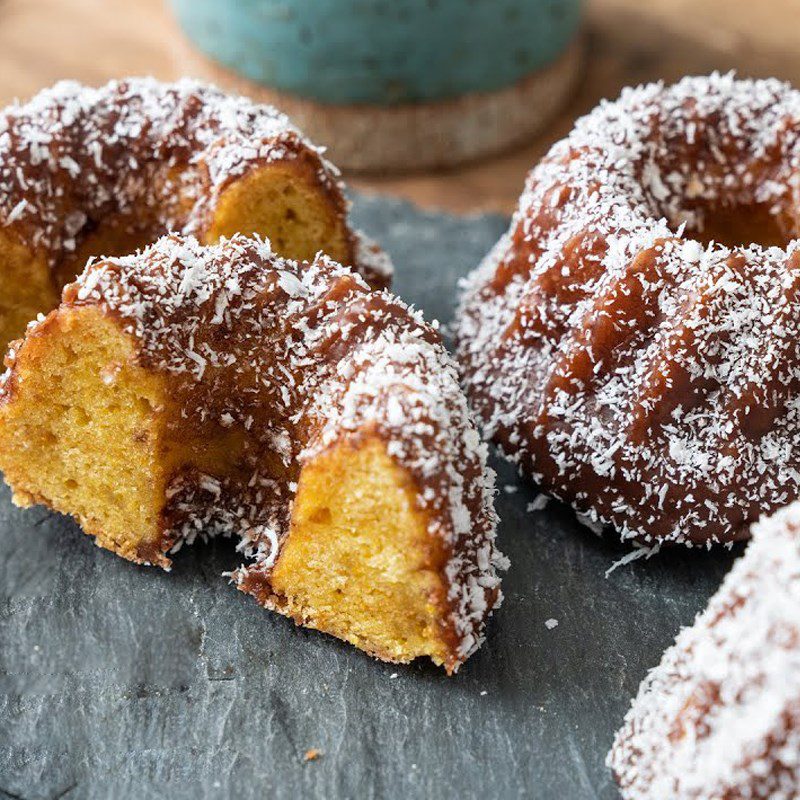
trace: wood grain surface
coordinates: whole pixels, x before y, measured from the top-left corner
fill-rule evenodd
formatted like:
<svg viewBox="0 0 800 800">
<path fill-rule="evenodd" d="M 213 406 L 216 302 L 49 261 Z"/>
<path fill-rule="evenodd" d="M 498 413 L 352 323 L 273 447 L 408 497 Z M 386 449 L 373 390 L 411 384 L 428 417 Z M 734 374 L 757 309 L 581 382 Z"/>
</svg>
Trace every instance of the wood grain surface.
<svg viewBox="0 0 800 800">
<path fill-rule="evenodd" d="M 646 0 L 589 0 L 586 25 L 587 53 L 585 76 L 577 95 L 547 132 L 525 147 L 493 159 L 453 171 L 352 181 L 359 188 L 401 195 L 421 205 L 462 212 L 491 211 L 509 212 L 513 208 L 526 171 L 552 143 L 566 133 L 576 116 L 589 110 L 601 98 L 615 96 L 622 86 L 660 78 L 671 81 L 683 75 L 735 69 L 742 75 L 781 77 L 800 85 L 800 34 L 796 25 L 800 17 L 800 0 Z M 150 74 L 166 79 L 179 76 L 181 60 L 176 55 L 184 45 L 179 30 L 162 0 L 0 0 L 0 102 L 5 103 L 16 97 L 24 98 L 61 78 L 73 78 L 96 84 L 109 78 L 133 74 Z"/>
</svg>

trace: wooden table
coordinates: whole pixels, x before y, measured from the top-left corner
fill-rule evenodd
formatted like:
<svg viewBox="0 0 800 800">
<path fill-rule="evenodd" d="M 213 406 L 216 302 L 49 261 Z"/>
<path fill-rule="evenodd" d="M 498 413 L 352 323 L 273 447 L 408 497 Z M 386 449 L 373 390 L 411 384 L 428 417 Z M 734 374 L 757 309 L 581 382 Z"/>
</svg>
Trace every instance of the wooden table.
<svg viewBox="0 0 800 800">
<path fill-rule="evenodd" d="M 602 97 L 614 97 L 623 85 L 661 78 L 671 82 L 683 75 L 733 69 L 744 75 L 781 77 L 800 85 L 800 33 L 796 32 L 800 14 L 800 0 L 638 0 L 589 0 L 587 19 L 587 66 L 584 80 L 576 97 L 548 131 L 523 149 L 468 167 L 441 173 L 350 181 L 360 188 L 406 196 L 421 205 L 457 211 L 512 210 L 527 170 L 552 142 L 564 135 L 576 116 L 590 109 Z M 167 79 L 181 74 L 181 34 L 161 0 L 0 0 L 0 104 L 17 97 L 23 98 L 61 78 L 73 78 L 96 84 L 109 78 L 129 74 L 150 74 Z"/>
</svg>

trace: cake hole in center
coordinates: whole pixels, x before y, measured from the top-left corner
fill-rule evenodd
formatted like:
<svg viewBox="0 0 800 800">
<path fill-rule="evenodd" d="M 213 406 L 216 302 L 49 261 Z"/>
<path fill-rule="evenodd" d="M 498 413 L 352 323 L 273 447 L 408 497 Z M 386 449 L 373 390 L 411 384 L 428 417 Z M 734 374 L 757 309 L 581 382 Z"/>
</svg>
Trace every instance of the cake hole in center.
<svg viewBox="0 0 800 800">
<path fill-rule="evenodd" d="M 704 245 L 714 242 L 731 248 L 753 244 L 769 247 L 774 246 L 785 248 L 791 240 L 797 236 L 795 225 L 784 215 L 778 214 L 767 204 L 748 204 L 732 206 L 707 206 L 702 209 L 702 229 L 687 226 L 687 233 Z"/>
</svg>

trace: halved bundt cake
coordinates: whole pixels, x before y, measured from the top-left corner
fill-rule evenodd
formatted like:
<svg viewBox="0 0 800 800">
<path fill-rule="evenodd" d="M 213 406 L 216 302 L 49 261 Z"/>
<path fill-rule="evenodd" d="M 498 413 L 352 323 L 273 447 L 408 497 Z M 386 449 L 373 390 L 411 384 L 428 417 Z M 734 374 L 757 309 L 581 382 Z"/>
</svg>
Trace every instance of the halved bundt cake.
<svg viewBox="0 0 800 800">
<path fill-rule="evenodd" d="M 750 81 L 714 75 L 683 80 L 670 88 L 656 84 L 625 91 L 617 102 L 602 104 L 575 127 L 531 173 L 508 232 L 467 283 L 458 321 L 458 353 L 469 394 L 489 433 L 542 487 L 600 523 L 614 525 L 623 537 L 650 543 L 667 541 L 706 545 L 746 537 L 750 521 L 797 498 L 800 481 L 800 254 L 795 237 L 799 231 L 800 93 L 775 80 Z"/>
<path fill-rule="evenodd" d="M 753 526 L 753 541 L 693 626 L 682 631 L 659 665 L 646 678 L 607 759 L 627 800 L 795 800 L 800 794 L 800 502 Z"/>
<path fill-rule="evenodd" d="M 57 305 L 62 287 L 81 271 L 88 256 L 127 254 L 172 230 L 191 233 L 205 243 L 238 233 L 268 236 L 279 253 L 294 259 L 311 259 L 319 250 L 356 269 L 374 286 L 387 285 L 386 257 L 347 225 L 347 208 L 336 170 L 279 111 L 188 80 L 166 85 L 152 79 L 130 79 L 94 89 L 63 81 L 23 105 L 13 105 L 0 114 L 0 348 L 22 333 L 28 321 Z"/>
<path fill-rule="evenodd" d="M 425 655 L 452 671 L 479 646 L 486 618 L 501 600 L 497 567 L 505 561 L 494 546 L 493 476 L 450 358 L 434 328 L 387 291 L 373 291 L 359 276 L 321 255 L 305 264 L 277 257 L 266 242 L 238 236 L 204 248 L 194 238 L 171 235 L 136 255 L 90 262 L 78 280 L 66 288 L 60 308 L 30 327 L 24 340 L 12 346 L 0 390 L 0 464 L 19 504 L 42 503 L 75 517 L 97 543 L 131 560 L 169 567 L 169 553 L 199 534 L 236 535 L 249 561 L 234 576 L 238 587 L 299 623 L 334 634 L 379 657 L 398 662 Z"/>
</svg>

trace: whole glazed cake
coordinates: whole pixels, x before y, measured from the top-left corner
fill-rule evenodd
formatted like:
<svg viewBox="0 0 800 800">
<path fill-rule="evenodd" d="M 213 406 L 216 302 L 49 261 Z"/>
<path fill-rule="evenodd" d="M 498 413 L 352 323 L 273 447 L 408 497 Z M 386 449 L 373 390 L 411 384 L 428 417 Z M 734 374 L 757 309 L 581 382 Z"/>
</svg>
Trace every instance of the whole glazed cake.
<svg viewBox="0 0 800 800">
<path fill-rule="evenodd" d="M 486 619 L 501 599 L 497 569 L 506 563 L 495 547 L 494 474 L 486 467 L 486 452 L 459 386 L 456 368 L 435 329 L 389 292 L 372 290 L 362 278 L 321 254 L 306 264 L 278 257 L 264 240 L 237 236 L 206 247 L 192 237 L 170 235 L 136 255 L 91 261 L 76 282 L 66 287 L 60 307 L 28 328 L 25 339 L 13 345 L 0 386 L 0 465 L 19 505 L 41 503 L 73 516 L 98 544 L 134 561 L 170 567 L 169 554 L 199 534 L 236 536 L 248 561 L 232 577 L 239 588 L 302 624 L 332 633 L 381 658 L 400 662 L 426 655 L 452 672 L 479 646 Z"/>
<path fill-rule="evenodd" d="M 88 256 L 128 254 L 170 231 L 183 231 L 210 243 L 222 236 L 256 233 L 270 238 L 275 248 L 287 257 L 310 260 L 319 250 L 361 272 L 374 286 L 388 285 L 389 267 L 386 256 L 347 224 L 348 208 L 336 170 L 279 111 L 189 80 L 166 84 L 150 79 L 131 78 L 95 89 L 63 81 L 24 104 L 7 107 L 0 115 L 0 348 L 22 333 L 28 321 L 57 305 L 62 287 L 80 272 Z"/>
<path fill-rule="evenodd" d="M 752 542 L 693 626 L 682 631 L 659 665 L 648 674 L 607 759 L 627 800 L 793 800 L 800 795 L 800 502 L 755 525 Z"/>
<path fill-rule="evenodd" d="M 777 80 L 737 80 L 730 74 L 685 79 L 671 87 L 655 84 L 624 91 L 617 101 L 604 103 L 587 116 L 531 172 L 509 230 L 466 283 L 457 326 L 458 353 L 467 390 L 490 436 L 547 491 L 569 503 L 596 523 L 613 525 L 624 538 L 646 543 L 675 542 L 706 545 L 747 537 L 749 522 L 797 498 L 800 481 L 800 352 L 800 258 L 797 244 L 800 93 Z"/>
</svg>

